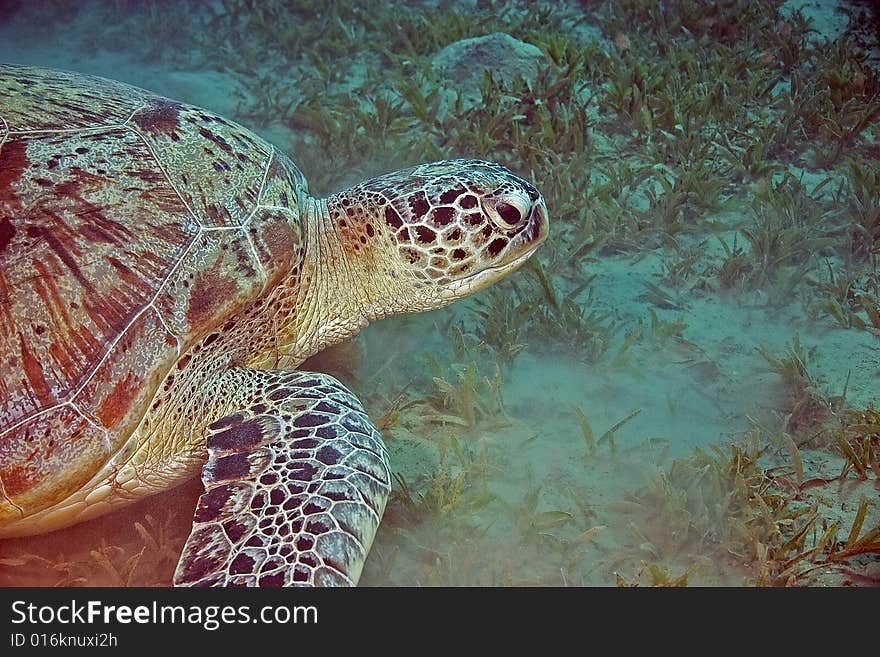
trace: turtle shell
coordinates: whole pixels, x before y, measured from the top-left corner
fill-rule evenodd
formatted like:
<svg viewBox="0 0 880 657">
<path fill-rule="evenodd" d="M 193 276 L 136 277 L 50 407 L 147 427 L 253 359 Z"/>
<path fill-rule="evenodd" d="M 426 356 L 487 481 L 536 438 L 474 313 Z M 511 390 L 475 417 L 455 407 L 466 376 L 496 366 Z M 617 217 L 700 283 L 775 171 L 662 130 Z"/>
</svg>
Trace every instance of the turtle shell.
<svg viewBox="0 0 880 657">
<path fill-rule="evenodd" d="M 0 66 L 0 525 L 56 504 L 84 485 L 124 443 L 145 414 L 164 376 L 208 330 L 229 319 L 274 285 L 289 270 L 301 237 L 297 204 L 306 187 L 302 174 L 291 161 L 246 129 L 204 109 L 176 102 L 127 85 L 99 78 L 29 67 Z"/>
</svg>

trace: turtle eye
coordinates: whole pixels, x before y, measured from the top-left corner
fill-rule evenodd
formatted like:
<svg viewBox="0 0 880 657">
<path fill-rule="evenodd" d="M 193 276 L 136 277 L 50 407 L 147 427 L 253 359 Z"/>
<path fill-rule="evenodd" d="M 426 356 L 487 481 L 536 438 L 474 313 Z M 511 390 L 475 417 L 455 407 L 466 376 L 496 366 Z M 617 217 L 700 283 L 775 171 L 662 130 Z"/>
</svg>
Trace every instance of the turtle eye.
<svg viewBox="0 0 880 657">
<path fill-rule="evenodd" d="M 495 201 L 493 206 L 494 214 L 503 226 L 507 228 L 513 228 L 519 225 L 522 221 L 525 214 L 524 209 L 513 203 L 509 200 L 499 200 Z"/>
<path fill-rule="evenodd" d="M 521 215 L 518 209 L 512 205 L 504 202 L 498 202 L 495 207 L 496 210 L 500 218 L 507 224 L 512 226 L 518 224 L 521 220 Z"/>
</svg>

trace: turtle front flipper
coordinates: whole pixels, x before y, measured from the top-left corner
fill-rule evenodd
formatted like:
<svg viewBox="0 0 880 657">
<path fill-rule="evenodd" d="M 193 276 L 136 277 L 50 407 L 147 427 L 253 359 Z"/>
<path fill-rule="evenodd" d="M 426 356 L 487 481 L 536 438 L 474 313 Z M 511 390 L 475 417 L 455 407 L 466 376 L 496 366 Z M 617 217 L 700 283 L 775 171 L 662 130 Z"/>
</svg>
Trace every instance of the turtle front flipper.
<svg viewBox="0 0 880 657">
<path fill-rule="evenodd" d="M 208 458 L 201 473 L 205 489 L 197 504 L 192 530 L 186 542 L 174 576 L 175 586 L 327 586 L 356 584 L 383 513 L 390 489 L 390 472 L 387 453 L 380 435 L 353 394 L 332 377 L 319 373 L 235 370 L 233 375 L 245 379 L 238 388 L 244 397 L 241 409 L 211 424 L 207 438 Z"/>
</svg>

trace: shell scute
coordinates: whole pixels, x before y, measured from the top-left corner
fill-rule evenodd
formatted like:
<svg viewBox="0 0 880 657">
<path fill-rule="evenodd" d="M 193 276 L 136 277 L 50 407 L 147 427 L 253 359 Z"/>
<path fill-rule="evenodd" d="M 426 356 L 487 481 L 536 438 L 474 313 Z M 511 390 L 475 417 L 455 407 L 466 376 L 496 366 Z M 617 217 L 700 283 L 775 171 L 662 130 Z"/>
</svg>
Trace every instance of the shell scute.
<svg viewBox="0 0 880 657">
<path fill-rule="evenodd" d="M 240 230 L 206 232 L 201 234 L 166 282 L 156 299 L 155 305 L 173 332 L 188 342 L 204 334 L 206 330 L 217 323 L 217 318 L 230 316 L 259 294 L 265 284 L 265 275 L 256 263 L 252 249 L 245 234 Z"/>
<path fill-rule="evenodd" d="M 101 78 L 62 71 L 52 71 L 27 66 L 4 65 L 0 81 L 0 104 L 2 115 L 9 131 L 66 130 L 123 124 L 131 114 L 145 103 L 150 96 L 149 92 L 121 83 Z"/>
<path fill-rule="evenodd" d="M 264 173 L 269 164 L 273 149 L 270 145 L 246 129 L 209 112 L 199 108 L 159 98 L 133 116 L 131 124 L 151 147 L 159 163 L 174 187 L 204 227 L 230 227 L 243 225 L 258 204 Z"/>
<path fill-rule="evenodd" d="M 158 384 L 159 375 L 171 367 L 178 357 L 178 341 L 165 328 L 155 310 L 150 307 L 135 319 L 113 347 L 113 353 L 119 356 L 106 358 L 98 367 L 76 397 L 77 407 L 97 424 L 110 430 L 108 438 L 113 446 L 117 447 L 140 420 L 152 397 L 152 392 Z"/>
<path fill-rule="evenodd" d="M 260 207 L 248 225 L 248 231 L 260 262 L 267 275 L 267 287 L 274 287 L 299 261 L 300 247 L 303 242 L 303 230 L 290 211 L 279 208 L 268 208 Z"/>
<path fill-rule="evenodd" d="M 70 406 L 61 406 L 34 418 L 20 429 L 7 434 L 0 442 L 0 480 L 3 484 L 4 504 L 0 505 L 0 523 L 18 517 L 21 512 L 28 514 L 44 509 L 78 489 L 89 480 L 110 456 L 106 441 L 106 433 L 92 424 Z"/>
<path fill-rule="evenodd" d="M 120 129 L 108 129 L 84 141 L 79 134 L 12 136 L 0 149 L 0 170 L 6 170 L 6 162 L 24 159 L 28 162 L 0 193 L 0 213 L 9 234 L 0 257 L 0 352 L 8 361 L 0 363 L 0 427 L 58 403 L 70 400 L 136 313 L 149 303 L 199 230 L 165 180 L 151 180 L 131 173 L 150 169 L 152 160 L 148 150 L 136 134 Z M 16 371 L 32 372 L 25 367 L 30 358 L 38 362 L 42 376 L 15 376 Z M 120 151 L 126 164 L 111 174 L 106 163 Z"/>
</svg>

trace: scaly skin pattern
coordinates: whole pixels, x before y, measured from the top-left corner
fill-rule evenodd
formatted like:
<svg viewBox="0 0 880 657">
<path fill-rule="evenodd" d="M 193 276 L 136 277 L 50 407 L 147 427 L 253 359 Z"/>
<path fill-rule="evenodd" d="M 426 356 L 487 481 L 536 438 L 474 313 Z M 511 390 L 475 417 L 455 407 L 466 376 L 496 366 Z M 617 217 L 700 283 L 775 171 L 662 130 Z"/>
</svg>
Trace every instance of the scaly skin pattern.
<svg viewBox="0 0 880 657">
<path fill-rule="evenodd" d="M 192 531 L 184 547 L 173 579 L 177 586 L 352 586 L 358 581 L 390 493 L 391 475 L 387 452 L 380 435 L 353 394 L 328 374 L 294 371 L 260 371 L 233 367 L 223 375 L 239 392 L 241 409 L 208 426 L 208 459 L 201 473 L 205 489 L 196 508 Z"/>
<path fill-rule="evenodd" d="M 547 210 L 535 187 L 498 165 L 476 160 L 443 161 L 376 178 L 323 200 L 309 197 L 304 177 L 289 159 L 242 127 L 212 113 L 115 82 L 37 68 L 2 66 L 0 70 L 0 537 L 46 532 L 93 517 L 196 476 L 207 458 L 206 439 L 211 424 L 243 407 L 245 393 L 228 373 L 234 368 L 263 369 L 293 368 L 318 350 L 351 337 L 371 321 L 391 314 L 439 307 L 481 288 L 516 268 L 547 235 Z"/>
</svg>

